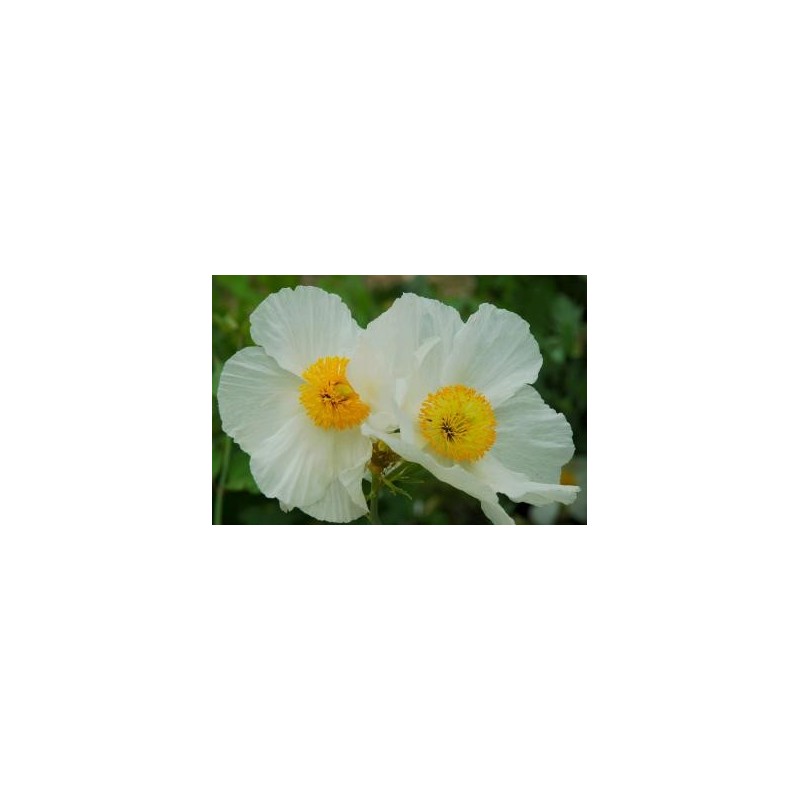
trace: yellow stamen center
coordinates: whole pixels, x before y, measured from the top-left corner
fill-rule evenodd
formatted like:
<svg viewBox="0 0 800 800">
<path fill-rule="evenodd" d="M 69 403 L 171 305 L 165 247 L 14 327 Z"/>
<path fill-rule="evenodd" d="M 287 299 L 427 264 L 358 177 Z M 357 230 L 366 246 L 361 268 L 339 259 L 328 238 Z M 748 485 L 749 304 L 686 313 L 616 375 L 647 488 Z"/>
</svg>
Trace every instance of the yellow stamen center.
<svg viewBox="0 0 800 800">
<path fill-rule="evenodd" d="M 418 420 L 422 434 L 436 452 L 457 461 L 475 461 L 481 458 L 496 441 L 496 422 L 492 406 L 485 397 L 474 389 L 461 385 L 450 385 L 430 394 L 421 405 Z"/>
<path fill-rule="evenodd" d="M 350 385 L 346 378 L 346 369 L 349 359 L 342 357 L 330 356 L 320 358 L 304 371 L 302 376 L 305 380 L 299 391 L 299 400 L 314 423 L 324 428 L 348 429 L 363 422 L 369 414 L 369 408 Z"/>
</svg>

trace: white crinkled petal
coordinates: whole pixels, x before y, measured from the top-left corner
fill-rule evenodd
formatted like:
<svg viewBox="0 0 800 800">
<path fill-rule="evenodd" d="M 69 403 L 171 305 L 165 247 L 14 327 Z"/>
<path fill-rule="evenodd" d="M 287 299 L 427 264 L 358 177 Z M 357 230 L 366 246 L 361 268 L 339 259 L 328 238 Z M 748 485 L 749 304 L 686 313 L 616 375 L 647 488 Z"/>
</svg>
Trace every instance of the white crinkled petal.
<svg viewBox="0 0 800 800">
<path fill-rule="evenodd" d="M 251 347 L 238 352 L 224 365 L 218 391 L 218 399 L 223 428 L 251 457 L 251 470 L 258 486 L 265 495 L 279 498 L 285 507 L 313 505 L 323 497 L 332 483 L 355 470 L 361 473 L 371 451 L 371 444 L 356 428 L 348 431 L 329 430 L 318 427 L 308 418 L 299 401 L 300 379 L 283 369 L 259 347 Z M 347 483 L 342 483 L 346 493 L 351 489 Z M 349 478 L 356 483 L 361 479 Z"/>
<path fill-rule="evenodd" d="M 251 471 L 258 486 L 267 496 L 276 497 L 288 505 L 304 508 L 321 500 L 331 485 L 341 474 L 357 468 L 363 469 L 371 454 L 371 442 L 356 428 L 344 431 L 320 428 L 312 423 L 298 403 L 298 413 L 280 431 L 264 442 L 260 448 L 251 454 Z"/>
<path fill-rule="evenodd" d="M 496 494 L 489 485 L 457 464 L 446 465 L 430 454 L 404 441 L 399 434 L 389 434 L 375 429 L 366 424 L 361 427 L 371 435 L 383 441 L 399 455 L 408 461 L 419 464 L 440 480 L 480 500 L 483 511 L 494 524 L 515 524 L 512 518 L 507 515 L 500 505 Z"/>
<path fill-rule="evenodd" d="M 568 504 L 574 501 L 579 491 L 579 487 L 560 485 L 561 469 L 570 459 L 574 452 L 571 429 L 565 417 L 546 405 L 534 388 L 526 385 L 522 387 L 512 396 L 495 408 L 497 424 L 497 439 L 488 453 L 480 460 L 469 466 L 469 470 L 496 490 L 516 501 L 540 505 L 556 502 Z"/>
<path fill-rule="evenodd" d="M 372 416 L 370 420 L 383 429 L 391 427 L 396 410 L 398 381 L 406 381 L 419 374 L 420 349 L 430 347 L 434 341 L 441 341 L 442 347 L 439 351 L 439 362 L 428 356 L 425 378 L 438 387 L 444 358 L 463 322 L 456 310 L 439 302 L 405 293 L 385 312 L 369 324 L 359 339 L 347 370 L 348 379 L 363 401 L 370 406 Z"/>
<path fill-rule="evenodd" d="M 340 481 L 347 491 L 354 505 L 361 509 L 363 513 L 367 513 L 368 509 L 363 488 L 363 482 L 367 476 L 366 465 L 364 462 L 355 467 L 341 472 L 339 476 Z M 373 442 L 369 441 L 369 452 L 371 456 Z"/>
<path fill-rule="evenodd" d="M 245 452 L 251 455 L 293 418 L 301 409 L 298 403 L 298 389 L 301 382 L 299 378 L 283 369 L 259 347 L 248 347 L 238 352 L 225 363 L 220 378 L 217 397 L 223 430 L 236 441 Z"/>
<path fill-rule="evenodd" d="M 478 479 L 487 483 L 493 489 L 506 495 L 516 502 L 525 502 L 535 505 L 543 505 L 554 502 L 569 504 L 576 499 L 580 487 L 563 485 L 555 483 L 542 483 L 530 480 L 524 475 L 510 470 L 489 453 L 479 461 L 469 465 L 469 471 Z"/>
<path fill-rule="evenodd" d="M 349 357 L 352 353 L 361 330 L 341 298 L 315 287 L 301 286 L 294 289 L 283 289 L 268 296 L 255 310 L 250 317 L 252 338 L 258 344 L 285 369 L 299 376 L 318 359 L 327 356 Z"/>
<path fill-rule="evenodd" d="M 442 388 L 443 384 L 442 375 L 447 354 L 445 348 L 445 342 L 439 338 L 432 338 L 423 343 L 414 353 L 414 367 L 408 377 L 402 380 L 402 391 L 397 391 L 397 401 L 405 417 L 416 422 L 420 407 L 428 395 Z"/>
<path fill-rule="evenodd" d="M 300 507 L 302 511 L 317 520 L 335 523 L 347 523 L 362 515 L 366 512 L 354 505 L 346 489 L 340 481 L 336 480 L 328 488 L 322 498 L 312 505 Z"/>
<path fill-rule="evenodd" d="M 299 409 L 297 414 L 272 437 L 264 441 L 258 449 L 251 454 L 250 468 L 254 478 L 261 491 L 269 497 L 276 497 L 288 506 L 296 507 L 312 504 L 321 498 L 334 478 L 330 457 L 331 443 L 324 430 L 307 424 L 302 415 L 303 411 Z"/>
<path fill-rule="evenodd" d="M 331 484 L 326 493 L 320 500 L 310 506 L 302 507 L 302 511 L 318 520 L 336 523 L 347 523 L 368 513 L 368 509 L 362 488 L 362 481 L 365 468 L 361 465 L 343 473 Z"/>
<path fill-rule="evenodd" d="M 499 502 L 489 503 L 485 502 L 481 502 L 481 508 L 484 513 L 492 524 L 506 524 L 515 525 L 513 518 L 508 515 L 500 505 Z"/>
<path fill-rule="evenodd" d="M 514 313 L 483 303 L 477 312 L 471 316 L 455 337 L 452 350 L 448 355 L 444 376 L 444 384 L 461 384 L 474 388 L 485 396 L 493 406 L 497 406 L 517 391 L 522 385 L 534 382 L 542 365 L 542 360 L 538 345 L 530 331 L 528 323 Z"/>
<path fill-rule="evenodd" d="M 571 427 L 565 417 L 548 406 L 534 388 L 526 385 L 494 409 L 497 425 L 497 438 L 489 453 L 510 471 L 523 474 L 530 481 L 541 483 L 559 483 L 563 466 L 569 462 L 574 453 Z"/>
<path fill-rule="evenodd" d="M 441 378 L 437 377 L 436 365 L 442 361 L 444 343 L 439 339 L 432 339 L 421 346 L 415 354 L 416 367 L 409 378 L 397 382 L 397 419 L 400 429 L 400 434 L 405 442 L 419 449 L 424 449 L 427 443 L 421 432 L 418 422 L 420 407 L 427 396 L 441 387 Z"/>
</svg>

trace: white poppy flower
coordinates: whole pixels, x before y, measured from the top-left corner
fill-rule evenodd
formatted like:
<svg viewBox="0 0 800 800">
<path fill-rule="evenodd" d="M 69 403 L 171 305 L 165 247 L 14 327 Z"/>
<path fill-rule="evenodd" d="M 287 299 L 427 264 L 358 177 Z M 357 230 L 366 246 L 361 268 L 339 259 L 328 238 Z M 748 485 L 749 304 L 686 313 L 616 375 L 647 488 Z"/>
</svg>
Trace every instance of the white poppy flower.
<svg viewBox="0 0 800 800">
<path fill-rule="evenodd" d="M 539 505 L 555 502 L 572 503 L 579 487 L 559 485 L 561 468 L 573 455 L 572 431 L 564 416 L 549 408 L 532 386 L 542 364 L 540 351 L 527 323 L 515 314 L 484 303 L 464 324 L 456 310 L 439 302 L 406 293 L 368 327 L 359 340 L 347 371 L 351 384 L 371 410 L 361 431 L 382 441 L 403 458 L 422 465 L 437 478 L 479 499 L 484 512 L 494 524 L 514 524 L 497 499 L 497 491 L 516 501 Z"/>
<path fill-rule="evenodd" d="M 371 442 L 359 429 L 369 410 L 347 380 L 347 365 L 361 330 L 340 298 L 315 287 L 300 286 L 295 289 L 283 289 L 268 296 L 251 314 L 251 337 L 258 346 L 245 348 L 226 361 L 219 381 L 218 400 L 223 429 L 251 458 L 250 466 L 255 482 L 266 496 L 278 498 L 284 511 L 296 506 L 317 519 L 334 522 L 348 522 L 368 512 L 361 484 L 371 452 Z"/>
</svg>

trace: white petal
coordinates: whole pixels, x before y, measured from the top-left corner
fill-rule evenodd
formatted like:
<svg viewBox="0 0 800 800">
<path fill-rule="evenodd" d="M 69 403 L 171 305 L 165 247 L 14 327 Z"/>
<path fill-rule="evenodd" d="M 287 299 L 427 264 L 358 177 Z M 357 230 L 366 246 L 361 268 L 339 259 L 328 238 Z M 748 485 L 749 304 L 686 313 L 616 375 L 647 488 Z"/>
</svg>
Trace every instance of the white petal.
<svg viewBox="0 0 800 800">
<path fill-rule="evenodd" d="M 491 503 L 481 502 L 481 508 L 492 524 L 499 524 L 514 525 L 516 524 L 513 518 L 507 514 L 498 502 Z"/>
<path fill-rule="evenodd" d="M 349 522 L 368 513 L 366 502 L 361 485 L 365 467 L 362 465 L 340 475 L 330 486 L 324 496 L 314 504 L 301 509 L 307 514 L 319 520 L 337 523 L 344 523 Z"/>
<path fill-rule="evenodd" d="M 234 439 L 244 451 L 251 455 L 302 410 L 298 398 L 298 388 L 301 382 L 295 375 L 283 369 L 259 347 L 248 347 L 237 353 L 226 362 L 221 373 L 217 396 L 223 430 Z"/>
<path fill-rule="evenodd" d="M 407 443 L 397 434 L 390 434 L 374 429 L 365 424 L 362 428 L 371 435 L 382 440 L 399 455 L 408 461 L 419 464 L 440 480 L 480 500 L 483 511 L 494 524 L 514 524 L 513 520 L 504 511 L 498 501 L 496 493 L 485 483 L 457 464 L 447 465 L 432 455 Z"/>
<path fill-rule="evenodd" d="M 444 370 L 447 356 L 445 341 L 439 337 L 430 339 L 421 345 L 414 354 L 414 368 L 402 384 L 398 384 L 397 401 L 399 407 L 404 412 L 400 415 L 416 421 L 420 407 L 428 395 L 440 389 L 444 384 L 442 374 Z"/>
<path fill-rule="evenodd" d="M 549 484 L 529 480 L 525 475 L 510 470 L 493 457 L 490 452 L 479 461 L 469 465 L 468 469 L 477 479 L 485 482 L 495 490 L 503 493 L 516 502 L 525 502 L 535 505 L 544 505 L 555 501 L 567 504 L 573 502 L 579 491 L 579 487 L 562 485 L 555 483 Z"/>
<path fill-rule="evenodd" d="M 299 376 L 312 364 L 320 358 L 327 356 L 338 356 L 347 357 L 351 355 L 360 331 L 349 310 L 341 299 L 316 287 L 300 286 L 294 289 L 283 289 L 268 296 L 255 310 L 250 317 L 252 338 L 258 344 L 284 368 Z"/>
<path fill-rule="evenodd" d="M 464 324 L 456 310 L 439 302 L 406 293 L 385 312 L 371 323 L 360 337 L 347 370 L 348 380 L 375 415 L 383 415 L 381 427 L 385 429 L 388 425 L 386 414 L 391 418 L 395 413 L 398 381 L 407 381 L 412 376 L 419 374 L 419 360 L 436 341 L 441 341 L 443 346 L 436 361 L 432 355 L 428 357 L 425 377 L 438 387 L 443 359 L 457 331 Z"/>
<path fill-rule="evenodd" d="M 398 381 L 397 402 L 397 422 L 400 428 L 400 434 L 404 441 L 419 449 L 424 449 L 428 444 L 421 432 L 418 420 L 421 405 L 429 394 L 441 388 L 442 384 L 437 365 L 442 362 L 444 344 L 441 339 L 433 339 L 419 348 L 415 356 L 417 367 L 407 380 Z"/>
<path fill-rule="evenodd" d="M 431 339 L 441 339 L 449 350 L 456 334 L 464 325 L 458 312 L 453 308 L 441 302 L 409 293 L 405 293 L 383 314 L 366 328 L 384 353 L 390 353 L 389 358 L 394 374 L 407 375 L 414 366 L 413 355 L 424 343 Z"/>
<path fill-rule="evenodd" d="M 251 470 L 256 483 L 265 495 L 278 498 L 286 504 L 302 508 L 309 507 L 323 498 L 331 485 L 341 474 L 354 469 L 363 469 L 371 454 L 371 442 L 356 428 L 344 431 L 320 428 L 312 423 L 298 403 L 298 413 L 279 431 L 251 454 Z"/>
<path fill-rule="evenodd" d="M 520 389 L 511 397 L 494 409 L 497 423 L 497 439 L 489 453 L 509 470 L 522 474 L 531 482 L 559 484 L 562 467 L 572 458 L 574 451 L 571 428 L 565 417 L 548 406 L 534 388 L 526 385 Z"/>
<path fill-rule="evenodd" d="M 530 332 L 528 323 L 514 313 L 483 303 L 477 312 L 471 316 L 455 337 L 452 351 L 449 355 L 445 372 L 445 383 L 466 385 L 482 393 L 492 405 L 496 406 L 515 393 L 522 385 L 534 382 L 541 366 L 542 360 L 538 345 Z"/>
<path fill-rule="evenodd" d="M 574 453 L 571 428 L 562 414 L 557 413 L 547 405 L 532 387 L 524 385 L 511 397 L 496 407 L 497 439 L 490 451 L 481 459 L 468 467 L 478 478 L 486 482 L 496 491 L 504 493 L 513 500 L 538 505 L 544 505 L 555 501 L 568 504 L 574 501 L 579 491 L 578 487 L 560 485 L 561 467 L 567 463 Z"/>
<path fill-rule="evenodd" d="M 581 491 L 580 487 L 574 486 L 529 484 L 525 492 L 517 497 L 510 498 L 519 502 L 524 502 L 534 505 L 546 505 L 553 502 L 558 502 L 569 506 L 579 496 Z"/>
</svg>

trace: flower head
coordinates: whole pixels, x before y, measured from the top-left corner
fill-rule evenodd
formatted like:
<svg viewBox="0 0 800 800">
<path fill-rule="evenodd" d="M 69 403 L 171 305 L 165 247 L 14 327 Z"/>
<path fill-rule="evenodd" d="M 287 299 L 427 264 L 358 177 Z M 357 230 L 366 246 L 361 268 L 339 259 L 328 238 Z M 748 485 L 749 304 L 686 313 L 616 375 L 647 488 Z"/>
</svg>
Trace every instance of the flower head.
<svg viewBox="0 0 800 800">
<path fill-rule="evenodd" d="M 348 364 L 361 330 L 340 298 L 315 287 L 303 286 L 270 294 L 251 315 L 251 335 L 257 346 L 244 348 L 226 362 L 220 378 L 218 400 L 223 429 L 250 455 L 252 475 L 263 494 L 280 499 L 283 508 L 297 507 L 317 519 L 345 523 L 368 512 L 361 484 L 372 449 L 371 441 L 359 430 L 370 411 L 348 380 Z"/>
<path fill-rule="evenodd" d="M 479 499 L 484 512 L 493 523 L 514 523 L 498 502 L 497 491 L 514 500 L 539 505 L 555 502 L 572 503 L 580 488 L 559 485 L 560 470 L 574 452 L 570 426 L 564 417 L 547 406 L 532 386 L 542 364 L 539 348 L 526 323 L 517 315 L 485 303 L 465 324 L 455 310 L 439 302 L 406 293 L 380 317 L 372 322 L 359 340 L 349 366 L 350 382 L 371 411 L 362 427 L 363 432 L 382 441 L 402 458 L 422 465 L 436 477 Z"/>
</svg>

